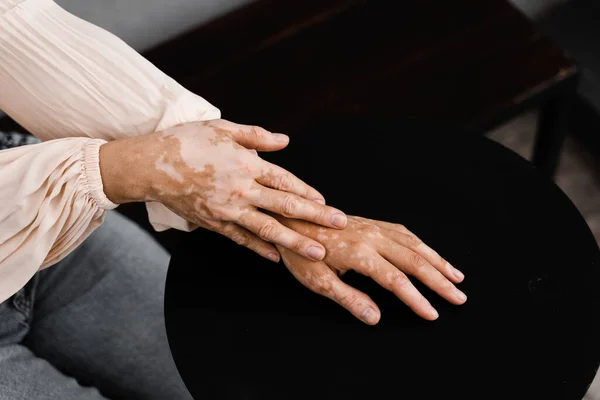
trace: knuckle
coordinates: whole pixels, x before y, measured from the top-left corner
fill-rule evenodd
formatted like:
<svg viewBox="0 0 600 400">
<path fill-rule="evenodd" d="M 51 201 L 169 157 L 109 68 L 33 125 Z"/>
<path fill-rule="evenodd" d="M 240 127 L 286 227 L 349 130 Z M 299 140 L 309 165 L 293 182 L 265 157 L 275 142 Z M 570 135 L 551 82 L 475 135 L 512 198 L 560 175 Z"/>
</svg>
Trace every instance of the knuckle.
<svg viewBox="0 0 600 400">
<path fill-rule="evenodd" d="M 250 126 L 247 132 L 249 139 L 256 141 L 260 141 L 261 140 L 263 135 L 261 134 L 263 133 L 261 128 L 257 126 Z"/>
<path fill-rule="evenodd" d="M 366 225 L 365 225 L 361 228 L 362 232 L 368 236 L 373 236 L 379 233 L 379 228 L 369 224 L 368 224 Z"/>
<path fill-rule="evenodd" d="M 370 245 L 361 240 L 355 240 L 351 241 L 350 245 L 354 253 L 359 256 L 364 256 L 371 253 L 372 249 Z"/>
<path fill-rule="evenodd" d="M 298 207 L 298 203 L 296 199 L 292 196 L 288 196 L 290 195 L 284 197 L 280 205 L 280 208 L 281 214 L 287 217 L 294 215 Z"/>
<path fill-rule="evenodd" d="M 294 239 L 289 247 L 295 251 L 297 253 L 303 253 L 307 248 L 311 247 L 312 243 L 312 242 L 306 239 L 301 237 L 298 237 Z"/>
<path fill-rule="evenodd" d="M 365 261 L 365 267 L 364 267 L 366 274 L 370 276 L 375 273 L 376 269 L 377 269 L 375 261 L 373 257 L 368 257 Z"/>
<path fill-rule="evenodd" d="M 244 246 L 248 246 L 250 242 L 250 238 L 246 235 L 241 233 L 235 233 L 231 235 L 231 240 L 232 240 L 239 245 Z"/>
<path fill-rule="evenodd" d="M 427 261 L 423 257 L 416 253 L 412 253 L 410 256 L 410 263 L 413 268 L 417 271 L 419 271 L 423 269 L 428 265 Z"/>
<path fill-rule="evenodd" d="M 195 221 L 199 226 L 204 228 L 224 235 L 228 237 L 227 232 L 223 227 L 223 223 L 219 221 L 216 221 L 208 219 L 199 219 Z"/>
<path fill-rule="evenodd" d="M 409 234 L 406 238 L 408 246 L 413 247 L 418 247 L 421 243 L 422 245 L 422 241 L 417 237 L 415 235 Z"/>
<path fill-rule="evenodd" d="M 258 236 L 262 238 L 262 239 L 269 240 L 275 237 L 278 227 L 276 222 L 272 221 L 267 221 L 260 226 L 258 230 Z"/>
<path fill-rule="evenodd" d="M 210 210 L 211 215 L 215 220 L 222 221 L 230 221 L 233 219 L 231 213 L 225 207 L 221 207 L 217 206 L 218 207 L 212 207 Z"/>
<path fill-rule="evenodd" d="M 320 294 L 323 295 L 327 295 L 331 292 L 332 286 L 331 282 L 327 279 L 326 280 L 323 276 L 317 275 L 313 275 L 310 282 L 311 286 L 311 287 L 315 292 Z"/>
<path fill-rule="evenodd" d="M 407 233 L 408 231 L 408 230 L 404 225 L 400 224 L 396 224 L 396 227 L 398 231 Z"/>
<path fill-rule="evenodd" d="M 341 306 L 347 309 L 350 309 L 354 307 L 354 306 L 358 301 L 358 296 L 354 293 L 349 293 L 347 294 L 339 297 L 339 302 Z"/>
<path fill-rule="evenodd" d="M 276 179 L 275 185 L 279 190 L 284 191 L 290 191 L 292 187 L 292 182 L 291 177 L 287 174 L 280 174 Z"/>
<path fill-rule="evenodd" d="M 316 213 L 317 220 L 322 222 L 323 224 L 328 225 L 331 223 L 332 214 L 330 210 L 332 210 L 327 206 L 317 204 L 316 207 L 317 210 Z"/>
<path fill-rule="evenodd" d="M 398 270 L 391 278 L 390 286 L 400 289 L 401 290 L 408 287 L 412 284 L 408 277 L 404 274 L 399 271 Z"/>
</svg>

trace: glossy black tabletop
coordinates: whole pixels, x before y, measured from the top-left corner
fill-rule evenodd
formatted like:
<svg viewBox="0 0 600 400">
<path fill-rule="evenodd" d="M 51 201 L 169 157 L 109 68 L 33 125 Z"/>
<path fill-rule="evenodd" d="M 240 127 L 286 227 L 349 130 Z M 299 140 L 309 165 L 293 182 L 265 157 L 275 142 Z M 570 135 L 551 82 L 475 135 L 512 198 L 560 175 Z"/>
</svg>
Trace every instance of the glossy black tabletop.
<svg viewBox="0 0 600 400">
<path fill-rule="evenodd" d="M 459 287 L 470 297 L 464 306 L 453 306 L 416 282 L 441 315 L 435 323 L 421 320 L 395 297 L 366 278 L 349 272 L 343 279 L 369 294 L 383 311 L 378 326 L 366 326 L 336 304 L 305 289 L 281 264 L 274 264 L 212 232 L 198 231 L 185 235 L 178 252 L 173 255 L 167 280 L 165 307 L 167 330 L 172 353 L 185 383 L 196 399 L 510 399 L 581 400 L 594 377 L 600 360 L 600 252 L 582 216 L 562 191 L 517 154 L 483 137 L 465 137 L 411 121 L 385 122 L 363 121 L 322 124 L 293 135 L 287 150 L 261 156 L 291 171 L 321 191 L 328 203 L 350 214 L 404 224 L 467 276 Z"/>
</svg>

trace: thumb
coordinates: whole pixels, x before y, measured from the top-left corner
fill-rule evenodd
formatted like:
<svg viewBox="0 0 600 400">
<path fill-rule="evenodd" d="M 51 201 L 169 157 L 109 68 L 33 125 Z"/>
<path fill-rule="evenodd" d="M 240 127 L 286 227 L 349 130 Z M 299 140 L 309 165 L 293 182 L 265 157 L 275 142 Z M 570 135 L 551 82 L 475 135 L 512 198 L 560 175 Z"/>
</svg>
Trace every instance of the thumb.
<svg viewBox="0 0 600 400">
<path fill-rule="evenodd" d="M 253 149 L 266 152 L 280 150 L 286 147 L 289 143 L 289 138 L 287 135 L 276 133 L 272 133 L 260 127 L 245 125 L 237 125 L 237 129 L 231 129 L 229 135 L 234 141 L 248 149 Z"/>
</svg>

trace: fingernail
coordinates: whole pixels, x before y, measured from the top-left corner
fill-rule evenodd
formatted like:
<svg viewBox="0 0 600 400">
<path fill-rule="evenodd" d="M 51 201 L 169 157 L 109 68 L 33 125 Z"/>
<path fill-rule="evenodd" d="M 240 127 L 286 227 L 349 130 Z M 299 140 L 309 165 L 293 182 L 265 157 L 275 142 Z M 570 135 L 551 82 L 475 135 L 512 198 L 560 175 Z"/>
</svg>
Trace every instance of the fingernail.
<svg viewBox="0 0 600 400">
<path fill-rule="evenodd" d="M 464 278 L 464 274 L 460 271 L 457 269 L 451 266 L 453 274 L 457 280 L 463 280 Z"/>
<path fill-rule="evenodd" d="M 458 289 L 455 288 L 454 290 L 454 294 L 457 299 L 462 302 L 466 301 L 467 297 L 466 296 L 463 292 Z"/>
<path fill-rule="evenodd" d="M 430 315 L 434 318 L 432 319 L 437 319 L 439 316 L 439 314 L 436 309 L 431 306 L 430 309 Z"/>
<path fill-rule="evenodd" d="M 332 225 L 336 227 L 341 228 L 345 227 L 347 221 L 346 220 L 346 216 L 342 214 L 336 213 L 338 214 L 334 214 L 331 218 L 331 221 Z"/>
<path fill-rule="evenodd" d="M 378 313 L 373 309 L 369 307 L 363 311 L 362 316 L 363 321 L 369 324 L 376 324 L 378 320 Z"/>
<path fill-rule="evenodd" d="M 269 253 L 267 256 L 268 259 L 274 262 L 278 262 L 279 260 L 279 255 L 276 253 Z"/>
<path fill-rule="evenodd" d="M 325 200 L 323 199 L 314 199 L 313 201 L 323 205 L 325 204 Z"/>
<path fill-rule="evenodd" d="M 325 254 L 323 249 L 315 246 L 312 246 L 308 248 L 307 253 L 309 257 L 313 259 L 318 261 L 322 259 L 323 258 Z"/>
<path fill-rule="evenodd" d="M 289 141 L 289 137 L 286 135 L 285 134 L 273 133 L 274 140 L 278 142 L 285 143 Z"/>
</svg>

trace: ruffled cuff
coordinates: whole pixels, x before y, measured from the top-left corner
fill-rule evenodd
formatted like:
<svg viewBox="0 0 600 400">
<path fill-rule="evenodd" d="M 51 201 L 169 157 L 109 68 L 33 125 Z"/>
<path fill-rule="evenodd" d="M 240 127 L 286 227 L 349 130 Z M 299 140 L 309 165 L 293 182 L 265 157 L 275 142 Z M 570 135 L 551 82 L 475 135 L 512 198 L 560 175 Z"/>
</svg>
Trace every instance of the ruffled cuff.
<svg viewBox="0 0 600 400">
<path fill-rule="evenodd" d="M 103 183 L 101 175 L 99 159 L 99 150 L 101 145 L 106 143 L 106 141 L 99 139 L 93 139 L 84 144 L 84 157 L 83 162 L 84 166 L 83 171 L 86 188 L 89 194 L 100 210 L 108 210 L 116 208 L 118 206 L 110 201 L 106 196 L 103 189 Z"/>
</svg>

